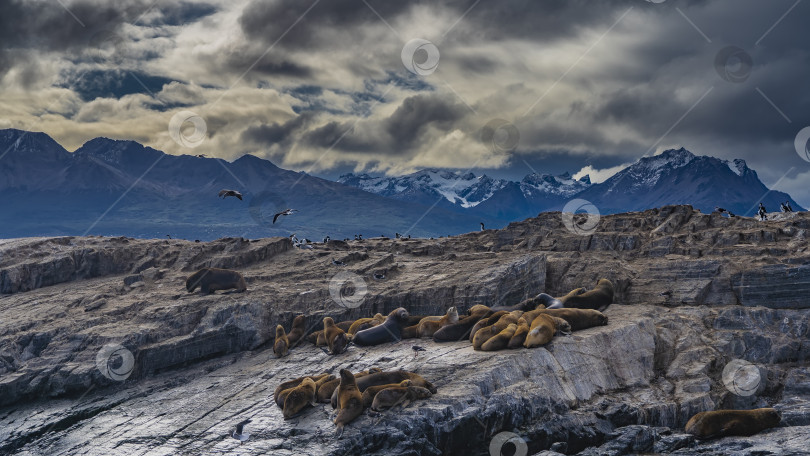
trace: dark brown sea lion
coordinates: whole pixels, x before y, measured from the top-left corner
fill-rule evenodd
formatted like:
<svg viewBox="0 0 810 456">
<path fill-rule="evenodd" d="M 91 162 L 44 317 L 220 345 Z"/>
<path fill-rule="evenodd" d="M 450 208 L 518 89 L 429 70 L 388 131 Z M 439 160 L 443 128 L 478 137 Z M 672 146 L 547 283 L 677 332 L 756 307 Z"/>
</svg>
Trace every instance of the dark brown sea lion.
<svg viewBox="0 0 810 456">
<path fill-rule="evenodd" d="M 707 439 L 726 436 L 751 436 L 769 428 L 777 426 L 781 420 L 779 413 L 774 408 L 762 408 L 751 410 L 724 410 L 701 412 L 690 418 L 685 427 L 686 432 L 694 435 L 700 439 Z"/>
<path fill-rule="evenodd" d="M 445 326 L 436 331 L 433 336 L 434 342 L 449 342 L 460 341 L 468 338 L 471 330 L 479 320 L 490 315 L 492 312 L 488 307 L 481 305 L 473 306 L 473 313 L 465 318 L 459 320 L 457 324 Z"/>
<path fill-rule="evenodd" d="M 403 328 L 401 336 L 402 336 L 402 339 L 409 339 L 418 338 L 418 325 L 412 325 L 414 326 L 410 326 Z"/>
<path fill-rule="evenodd" d="M 334 421 L 337 427 L 336 434 L 338 438 L 342 435 L 344 426 L 356 418 L 362 413 L 363 409 L 362 395 L 357 386 L 355 376 L 347 369 L 340 370 L 340 382 L 336 391 L 338 408 L 338 413 Z"/>
<path fill-rule="evenodd" d="M 302 314 L 294 318 L 291 329 L 287 336 L 290 346 L 295 345 L 303 336 L 305 329 L 305 318 Z"/>
<path fill-rule="evenodd" d="M 283 326 L 279 324 L 276 328 L 276 332 L 273 350 L 277 358 L 280 358 L 287 355 L 289 350 L 290 344 L 288 337 L 285 333 Z"/>
<path fill-rule="evenodd" d="M 362 394 L 363 401 L 364 407 L 369 407 L 372 403 L 375 395 L 380 391 L 387 388 L 396 387 L 405 387 L 410 386 L 411 382 L 409 379 L 401 382 L 397 384 L 388 384 L 368 387 Z"/>
<path fill-rule="evenodd" d="M 522 317 L 518 319 L 517 328 L 515 332 L 506 347 L 512 349 L 522 347 L 528 334 L 530 327 L 526 320 Z"/>
<path fill-rule="evenodd" d="M 402 331 L 408 321 L 408 313 L 406 309 L 400 307 L 390 313 L 383 324 L 357 332 L 352 339 L 355 344 L 361 346 L 368 346 L 381 344 L 387 342 L 396 342 L 402 339 L 401 335 Z"/>
<path fill-rule="evenodd" d="M 317 402 L 327 403 L 330 402 L 333 395 L 339 384 L 340 380 L 339 378 L 328 380 L 319 385 L 317 392 Z M 371 369 L 354 374 L 356 379 L 374 373 L 382 372 L 382 369 L 378 368 L 371 368 Z"/>
<path fill-rule="evenodd" d="M 613 302 L 614 294 L 614 286 L 608 279 L 600 279 L 594 289 L 581 294 L 571 296 L 566 298 L 563 302 L 563 307 L 566 308 L 592 309 L 602 311 L 606 308 Z"/>
<path fill-rule="evenodd" d="M 283 407 L 283 399 L 281 402 L 279 399 L 280 394 L 284 391 L 295 387 L 301 384 L 306 378 L 310 378 L 317 382 L 323 378 L 328 377 L 328 373 L 317 374 L 319 375 L 309 376 L 305 376 L 296 378 L 292 380 L 286 381 L 282 383 L 275 389 L 274 394 L 274 402 L 276 402 L 279 407 Z"/>
<path fill-rule="evenodd" d="M 202 294 L 208 294 L 218 290 L 236 289 L 239 293 L 246 291 L 246 283 L 243 276 L 239 272 L 227 269 L 213 268 L 202 268 L 187 278 L 186 283 L 186 288 L 189 293 L 193 292 L 199 285 Z"/>
<path fill-rule="evenodd" d="M 323 319 L 324 327 L 324 336 L 329 349 L 330 354 L 336 355 L 344 352 L 349 342 L 349 338 L 345 332 L 336 326 L 336 325 L 331 317 L 326 317 Z"/>
<path fill-rule="evenodd" d="M 405 407 L 413 400 L 429 398 L 433 395 L 429 390 L 423 387 L 413 386 L 404 387 L 400 386 L 386 388 L 380 391 L 375 395 L 370 408 L 375 411 L 380 411 L 400 404 Z"/>
<path fill-rule="evenodd" d="M 589 309 L 563 308 L 561 309 L 549 309 L 541 310 L 540 312 L 566 320 L 570 325 L 572 331 L 576 331 L 586 329 L 591 327 L 608 325 L 608 317 L 596 310 Z"/>
<path fill-rule="evenodd" d="M 503 316 L 510 313 L 507 311 L 500 311 L 494 313 L 488 317 L 480 319 L 473 327 L 470 331 L 470 336 L 468 337 L 472 343 L 476 332 L 480 329 L 495 323 Z"/>
<path fill-rule="evenodd" d="M 418 333 L 418 337 L 422 338 L 425 337 L 432 337 L 437 330 L 445 326 L 458 323 L 459 317 L 456 307 L 454 306 L 448 309 L 445 315 L 439 318 L 439 320 L 429 320 L 423 319 L 419 324 L 417 329 Z"/>
</svg>

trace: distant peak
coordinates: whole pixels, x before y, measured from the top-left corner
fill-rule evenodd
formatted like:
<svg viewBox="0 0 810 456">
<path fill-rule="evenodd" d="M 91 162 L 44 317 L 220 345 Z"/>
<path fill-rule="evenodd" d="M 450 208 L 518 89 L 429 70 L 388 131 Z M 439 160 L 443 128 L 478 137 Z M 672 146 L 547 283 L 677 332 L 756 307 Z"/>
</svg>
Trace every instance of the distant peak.
<svg viewBox="0 0 810 456">
<path fill-rule="evenodd" d="M 586 174 L 587 175 L 585 175 L 579 179 L 579 182 L 589 185 L 591 184 L 590 176 Z"/>
</svg>

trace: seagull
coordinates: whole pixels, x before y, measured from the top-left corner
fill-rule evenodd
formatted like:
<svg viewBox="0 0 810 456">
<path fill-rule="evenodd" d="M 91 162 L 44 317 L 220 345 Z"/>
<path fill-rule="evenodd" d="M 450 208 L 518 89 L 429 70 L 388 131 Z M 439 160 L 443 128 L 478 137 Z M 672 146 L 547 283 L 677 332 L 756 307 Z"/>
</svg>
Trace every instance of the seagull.
<svg viewBox="0 0 810 456">
<path fill-rule="evenodd" d="M 332 264 L 338 266 L 344 266 L 347 265 L 343 262 L 338 260 L 332 259 Z"/>
<path fill-rule="evenodd" d="M 246 442 L 249 438 L 250 434 L 243 432 L 244 426 L 252 421 L 249 419 L 240 422 L 230 431 L 229 435 L 233 438 L 238 440 L 241 442 Z"/>
<path fill-rule="evenodd" d="M 275 223 L 279 216 L 285 216 L 290 215 L 298 211 L 295 209 L 285 209 L 285 210 L 275 214 L 273 218 L 273 224 Z"/>
<path fill-rule="evenodd" d="M 224 189 L 219 192 L 218 196 L 224 199 L 225 198 L 229 196 L 233 196 L 239 199 L 240 200 L 242 200 L 242 194 L 239 192 L 234 190 Z"/>
<path fill-rule="evenodd" d="M 415 359 L 418 355 L 420 351 L 426 351 L 426 349 L 420 346 L 416 345 L 412 346 L 412 348 L 414 352 L 414 357 Z"/>
<path fill-rule="evenodd" d="M 378 280 L 382 280 L 385 279 L 385 275 L 384 274 L 376 273 L 373 276 L 374 278 Z"/>
<path fill-rule="evenodd" d="M 480 231 L 484 231 L 485 230 L 484 223 L 482 222 L 480 222 Z"/>
</svg>

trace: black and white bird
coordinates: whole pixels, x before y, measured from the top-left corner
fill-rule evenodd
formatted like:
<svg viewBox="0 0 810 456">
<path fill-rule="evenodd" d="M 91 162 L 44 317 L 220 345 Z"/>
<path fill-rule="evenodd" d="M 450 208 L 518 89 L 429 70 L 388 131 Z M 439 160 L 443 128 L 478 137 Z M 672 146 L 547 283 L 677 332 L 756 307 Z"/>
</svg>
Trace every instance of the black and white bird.
<svg viewBox="0 0 810 456">
<path fill-rule="evenodd" d="M 788 212 L 793 212 L 792 206 L 791 206 L 789 201 L 785 201 L 787 202 L 785 204 L 788 210 Z"/>
<path fill-rule="evenodd" d="M 331 239 L 330 236 L 326 236 L 323 241 L 324 244 L 328 243 Z"/>
<path fill-rule="evenodd" d="M 201 158 L 206 158 L 206 155 L 204 154 L 199 154 L 197 155 L 196 156 L 196 157 Z"/>
<path fill-rule="evenodd" d="M 364 240 L 362 238 L 362 234 L 359 234 L 358 236 L 358 240 L 360 241 Z"/>
<path fill-rule="evenodd" d="M 249 439 L 250 434 L 244 432 L 244 426 L 252 421 L 250 419 L 246 419 L 236 424 L 229 434 L 233 438 L 238 440 L 243 443 Z"/>
<path fill-rule="evenodd" d="M 480 222 L 480 231 L 484 231 L 485 229 L 484 223 L 482 222 Z"/>
<path fill-rule="evenodd" d="M 224 199 L 225 198 L 231 196 L 238 198 L 240 200 L 242 200 L 242 194 L 235 190 L 223 189 L 219 191 L 218 196 Z"/>
<path fill-rule="evenodd" d="M 729 212 L 725 209 L 720 207 L 715 207 L 715 211 L 721 213 Z"/>
<path fill-rule="evenodd" d="M 381 280 L 385 279 L 385 274 L 378 273 L 374 273 L 373 277 L 377 280 Z"/>
<path fill-rule="evenodd" d="M 338 260 L 332 259 L 332 264 L 338 266 L 344 266 L 347 265 L 343 262 Z"/>
<path fill-rule="evenodd" d="M 765 220 L 767 220 L 767 211 L 763 204 L 760 201 L 759 206 L 758 214 L 760 218 L 760 221 Z"/>
<path fill-rule="evenodd" d="M 395 239 L 400 239 L 401 235 L 397 232 L 396 234 L 395 232 Z"/>
<path fill-rule="evenodd" d="M 289 208 L 282 211 L 280 212 L 275 214 L 273 218 L 273 222 L 272 223 L 274 224 L 280 216 L 287 216 L 292 214 L 295 212 L 299 212 L 295 209 L 289 209 Z"/>
<path fill-rule="evenodd" d="M 168 239 L 172 239 L 172 238 L 170 234 L 166 234 L 166 236 Z"/>
<path fill-rule="evenodd" d="M 412 346 L 412 348 L 414 352 L 414 357 L 415 359 L 418 355 L 420 351 L 426 351 L 426 349 L 420 346 L 416 345 Z"/>
</svg>

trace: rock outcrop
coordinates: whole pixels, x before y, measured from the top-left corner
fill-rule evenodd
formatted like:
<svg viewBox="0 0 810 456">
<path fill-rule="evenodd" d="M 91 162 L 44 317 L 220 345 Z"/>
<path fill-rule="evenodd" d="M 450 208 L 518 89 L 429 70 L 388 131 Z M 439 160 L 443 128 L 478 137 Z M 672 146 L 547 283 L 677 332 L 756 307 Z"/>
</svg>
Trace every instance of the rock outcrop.
<svg viewBox="0 0 810 456">
<path fill-rule="evenodd" d="M 320 244 L 309 250 L 294 249 L 288 239 L 223 239 L 207 243 L 98 237 L 14 239 L 0 242 L 0 454 L 258 454 L 291 455 L 400 454 L 404 455 L 493 454 L 492 446 L 513 445 L 519 454 L 616 454 L 639 453 L 706 454 L 800 454 L 810 446 L 810 279 L 810 254 L 805 237 L 810 218 L 805 212 L 769 222 L 699 213 L 686 205 L 603 217 L 594 233 L 582 236 L 566 231 L 559 213 L 547 213 L 508 227 L 435 240 L 372 239 L 360 242 Z M 610 324 L 558 337 L 542 348 L 477 353 L 468 342 L 435 343 L 427 339 L 370 347 L 351 347 L 343 355 L 329 356 L 306 342 L 279 360 L 271 352 L 276 323 L 289 327 L 295 314 L 306 314 L 308 332 L 319 328 L 324 315 L 340 321 L 405 307 L 413 314 L 442 315 L 451 305 L 463 312 L 474 304 L 509 305 L 544 291 L 557 296 L 579 286 L 591 287 L 603 276 L 616 284 L 616 302 L 605 311 Z M 299 417 L 286 422 L 271 396 L 276 385 L 301 375 L 372 368 L 403 368 L 419 373 L 439 387 L 436 396 L 378 416 L 364 414 L 346 427 L 343 438 L 335 439 L 329 404 L 309 408 Z M 781 426 L 756 435 L 701 442 L 682 432 L 685 422 L 697 412 L 719 408 L 747 408 L 773 406 L 783 415 Z M 187 275 L 202 266 L 238 269 L 249 283 L 246 293 L 188 294 L 183 285 Z M 743 393 L 724 369 L 738 361 L 748 363 Z M 242 444 L 226 435 L 231 426 L 248 417 L 250 439 Z M 415 342 L 427 349 L 416 357 L 411 347 Z"/>
</svg>

